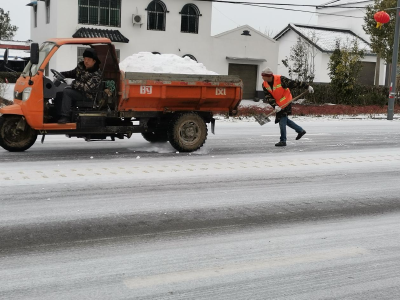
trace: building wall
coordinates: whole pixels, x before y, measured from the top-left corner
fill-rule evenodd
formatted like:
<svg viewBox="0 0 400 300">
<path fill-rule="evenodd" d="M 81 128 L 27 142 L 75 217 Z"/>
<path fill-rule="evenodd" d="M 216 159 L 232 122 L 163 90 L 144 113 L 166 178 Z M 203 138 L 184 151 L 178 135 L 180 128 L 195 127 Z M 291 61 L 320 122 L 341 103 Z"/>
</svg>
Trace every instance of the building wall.
<svg viewBox="0 0 400 300">
<path fill-rule="evenodd" d="M 268 66 L 275 71 L 277 70 L 279 43 L 248 26 L 243 26 L 238 30 L 232 30 L 226 33 L 219 34 L 213 38 L 212 46 L 213 45 L 212 53 L 216 53 L 215 56 L 216 58 L 214 63 L 217 67 L 217 72 L 221 74 L 228 74 L 229 63 L 238 64 L 243 64 L 258 65 L 258 75 L 255 90 L 262 91 L 262 83 L 261 70 Z M 250 32 L 251 36 L 242 35 L 244 29 Z M 226 59 L 226 57 L 235 58 L 239 59 Z"/>
<path fill-rule="evenodd" d="M 289 76 L 287 68 L 283 65 L 282 60 L 290 56 L 290 49 L 296 44 L 298 36 L 292 29 L 279 39 L 278 74 L 285 76 Z M 314 82 L 320 83 L 326 83 L 330 82 L 328 66 L 330 55 L 329 53 L 323 53 L 318 50 L 315 59 L 316 70 L 315 75 Z M 386 66 L 381 62 L 380 69 L 380 85 L 385 85 L 385 75 Z M 372 62 L 376 63 L 376 56 L 366 56 L 361 61 L 368 62 Z"/>
<path fill-rule="evenodd" d="M 46 24 L 45 11 L 45 3 L 38 0 L 38 26 L 33 28 L 33 8 L 32 13 L 31 39 L 35 42 L 41 43 L 50 38 L 64 38 L 71 37 L 80 27 L 118 30 L 129 39 L 129 43 L 114 43 L 115 47 L 120 50 L 120 56 L 121 60 L 135 53 L 142 52 L 155 52 L 173 54 L 181 56 L 188 54 L 194 55 L 199 63 L 203 63 L 208 70 L 214 71 L 222 75 L 228 75 L 229 62 L 226 57 L 231 56 L 245 58 L 241 61 L 234 61 L 238 63 L 249 64 L 248 58 L 266 59 L 273 69 L 277 68 L 278 43 L 249 27 L 251 37 L 241 35 L 243 28 L 230 31 L 227 35 L 221 34 L 215 37 L 211 36 L 212 3 L 187 0 L 164 0 L 168 12 L 166 16 L 166 31 L 147 30 L 147 13 L 146 9 L 151 0 L 121 0 L 121 27 L 98 26 L 82 24 L 78 24 L 78 0 L 52 0 L 51 5 L 51 11 L 50 24 Z M 179 13 L 184 5 L 192 2 L 199 8 L 200 12 L 198 34 L 181 33 L 181 17 Z M 77 47 L 68 45 L 60 48 L 50 62 L 50 67 L 61 71 L 75 68 L 77 56 Z M 132 14 L 138 14 L 142 16 L 143 25 L 132 24 Z M 256 63 L 260 69 L 265 67 L 267 63 L 260 61 L 255 62 L 251 60 L 251 64 Z M 257 83 L 257 90 L 261 90 L 261 77 Z"/>
</svg>

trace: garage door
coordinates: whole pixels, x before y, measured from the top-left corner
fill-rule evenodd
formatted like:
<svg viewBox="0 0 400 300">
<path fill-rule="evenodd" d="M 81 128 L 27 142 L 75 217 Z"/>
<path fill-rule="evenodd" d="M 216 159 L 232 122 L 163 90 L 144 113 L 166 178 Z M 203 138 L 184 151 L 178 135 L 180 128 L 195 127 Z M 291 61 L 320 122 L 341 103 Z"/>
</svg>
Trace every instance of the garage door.
<svg viewBox="0 0 400 300">
<path fill-rule="evenodd" d="M 229 64 L 228 75 L 238 75 L 241 79 L 243 82 L 244 87 L 243 92 L 243 99 L 254 99 L 256 96 L 257 73 L 257 71 L 258 65 L 238 64 Z"/>
</svg>

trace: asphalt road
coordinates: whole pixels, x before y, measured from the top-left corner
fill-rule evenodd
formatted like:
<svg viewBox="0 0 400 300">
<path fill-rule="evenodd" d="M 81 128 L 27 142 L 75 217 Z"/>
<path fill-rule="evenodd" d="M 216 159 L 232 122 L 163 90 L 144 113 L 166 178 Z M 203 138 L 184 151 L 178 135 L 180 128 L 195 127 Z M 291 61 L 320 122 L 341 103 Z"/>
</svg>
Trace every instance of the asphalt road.
<svg viewBox="0 0 400 300">
<path fill-rule="evenodd" d="M 398 299 L 400 294 L 400 223 L 399 181 L 400 153 L 399 121 L 377 120 L 337 120 L 325 121 L 304 119 L 297 121 L 308 131 L 302 140 L 294 141 L 295 134 L 290 131 L 288 147 L 276 148 L 278 128 L 273 123 L 261 127 L 255 123 L 217 123 L 217 136 L 210 135 L 206 145 L 195 154 L 177 153 L 167 144 L 151 145 L 137 136 L 130 140 L 115 142 L 88 142 L 60 137 L 48 137 L 42 146 L 39 141 L 26 153 L 10 153 L 0 149 L 0 299 Z"/>
</svg>

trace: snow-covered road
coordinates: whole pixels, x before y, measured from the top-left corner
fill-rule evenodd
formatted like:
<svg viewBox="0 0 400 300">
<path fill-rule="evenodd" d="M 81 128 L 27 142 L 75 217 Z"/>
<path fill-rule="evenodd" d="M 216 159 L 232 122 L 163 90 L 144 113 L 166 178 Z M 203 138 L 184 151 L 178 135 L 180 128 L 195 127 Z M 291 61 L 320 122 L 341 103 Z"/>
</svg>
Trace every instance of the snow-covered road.
<svg viewBox="0 0 400 300">
<path fill-rule="evenodd" d="M 299 141 L 294 141 L 295 133 L 290 131 L 288 146 L 284 148 L 273 147 L 278 140 L 278 127 L 271 123 L 261 127 L 256 122 L 218 121 L 215 136 L 210 134 L 205 146 L 195 153 L 178 153 L 168 144 L 150 144 L 137 135 L 130 140 L 111 142 L 89 142 L 57 136 L 47 136 L 44 145 L 39 142 L 24 153 L 10 153 L 0 149 L 0 279 L 0 295 L 6 299 L 301 299 L 391 299 L 399 293 L 400 271 L 399 246 L 400 188 L 399 183 L 400 153 L 399 120 L 333 119 L 296 118 L 308 133 Z"/>
</svg>

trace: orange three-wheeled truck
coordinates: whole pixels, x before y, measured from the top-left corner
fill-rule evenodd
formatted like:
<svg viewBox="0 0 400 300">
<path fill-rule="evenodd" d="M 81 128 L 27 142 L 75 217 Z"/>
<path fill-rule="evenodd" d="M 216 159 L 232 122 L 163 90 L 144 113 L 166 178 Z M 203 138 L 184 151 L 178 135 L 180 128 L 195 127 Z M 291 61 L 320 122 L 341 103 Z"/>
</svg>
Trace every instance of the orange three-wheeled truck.
<svg viewBox="0 0 400 300">
<path fill-rule="evenodd" d="M 207 123 L 211 123 L 211 129 L 214 134 L 215 123 L 214 114 L 235 115 L 242 96 L 243 83 L 237 76 L 219 75 L 201 75 L 167 74 L 124 72 L 120 70 L 114 46 L 108 38 L 67 38 L 65 39 L 51 39 L 40 45 L 32 43 L 30 61 L 15 84 L 14 95 L 14 104 L 0 108 L 0 146 L 9 151 L 23 151 L 29 149 L 35 142 L 38 135 L 42 135 L 42 143 L 46 135 L 63 134 L 69 137 L 79 137 L 88 140 L 97 140 L 130 138 L 133 133 L 141 133 L 148 142 L 169 142 L 177 151 L 190 152 L 199 149 L 204 143 L 207 137 Z M 72 109 L 71 123 L 57 124 L 56 104 L 67 84 L 59 72 L 52 69 L 54 76 L 53 81 L 45 76 L 45 69 L 52 57 L 61 46 L 74 44 L 95 48 L 102 63 L 99 67 L 103 77 L 95 101 L 77 103 Z"/>
</svg>

